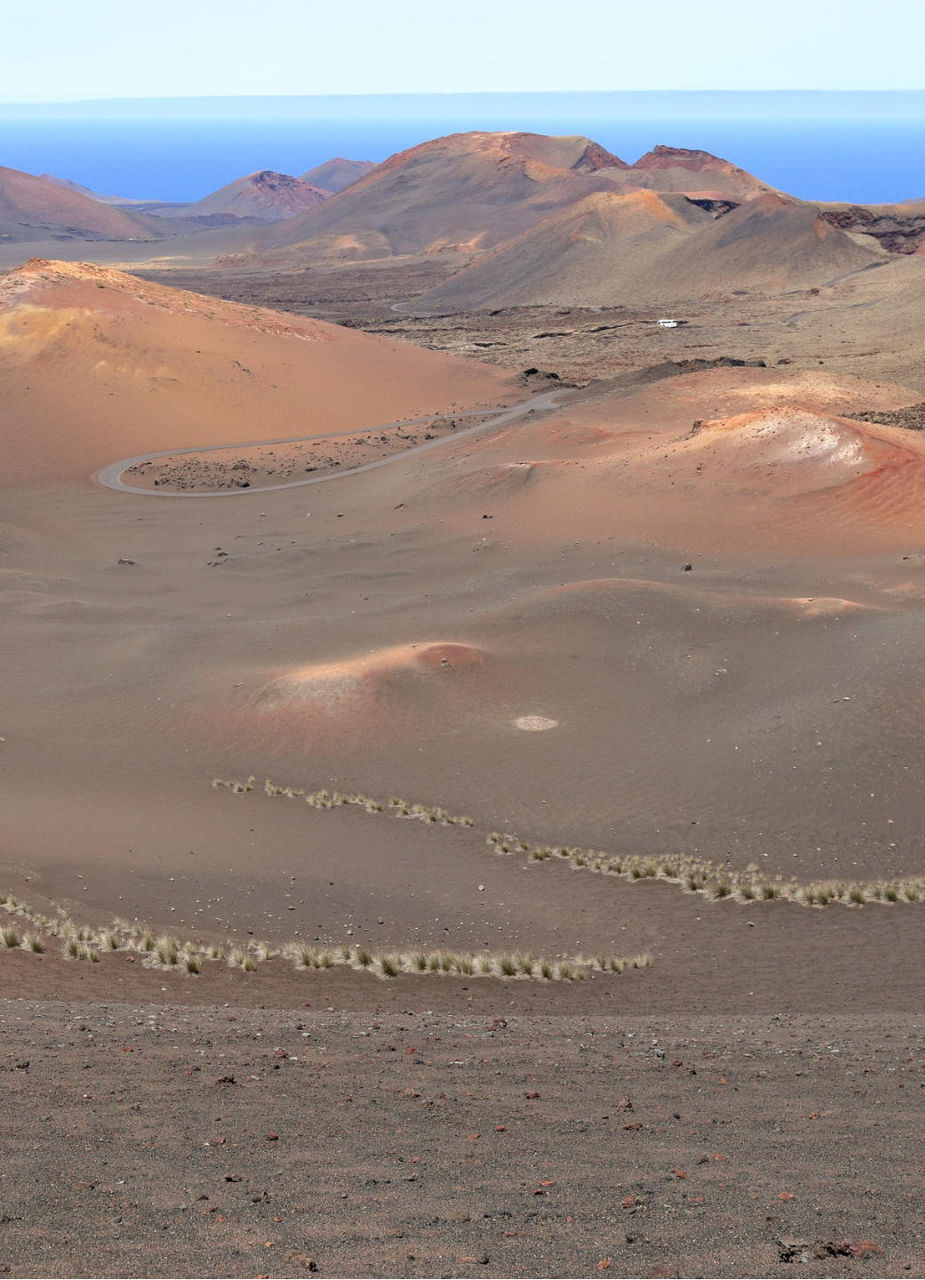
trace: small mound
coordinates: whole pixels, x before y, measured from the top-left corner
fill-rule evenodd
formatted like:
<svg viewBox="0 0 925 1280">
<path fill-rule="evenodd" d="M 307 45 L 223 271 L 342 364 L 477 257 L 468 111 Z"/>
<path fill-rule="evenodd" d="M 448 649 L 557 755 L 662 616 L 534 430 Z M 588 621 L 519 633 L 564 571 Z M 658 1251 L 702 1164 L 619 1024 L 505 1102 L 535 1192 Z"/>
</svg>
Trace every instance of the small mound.
<svg viewBox="0 0 925 1280">
<path fill-rule="evenodd" d="M 425 679 L 480 667 L 485 664 L 485 655 L 476 647 L 452 642 L 438 642 L 431 644 L 408 644 L 379 649 L 369 654 L 337 661 L 308 665 L 274 678 L 257 693 L 257 704 L 262 709 L 271 710 L 296 707 L 300 703 L 335 711 L 346 701 L 384 693 L 396 681 L 400 684 L 409 679 Z"/>
<path fill-rule="evenodd" d="M 523 731 L 533 732 L 546 731 L 556 728 L 559 723 L 557 720 L 539 715 L 532 714 L 518 717 L 514 722 L 516 728 Z"/>
</svg>

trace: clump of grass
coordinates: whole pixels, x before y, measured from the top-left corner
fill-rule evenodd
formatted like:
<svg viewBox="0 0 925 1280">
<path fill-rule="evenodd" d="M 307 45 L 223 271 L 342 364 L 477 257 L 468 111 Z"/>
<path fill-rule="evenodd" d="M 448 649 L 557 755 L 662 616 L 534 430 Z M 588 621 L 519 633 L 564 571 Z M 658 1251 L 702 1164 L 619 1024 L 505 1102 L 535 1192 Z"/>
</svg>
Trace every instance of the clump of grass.
<svg viewBox="0 0 925 1280">
<path fill-rule="evenodd" d="M 43 939 L 33 934 L 29 934 L 23 940 L 22 944 L 23 948 L 37 954 L 44 954 L 47 949 L 46 944 Z"/>
<path fill-rule="evenodd" d="M 392 978 L 397 977 L 401 969 L 400 959 L 396 957 L 386 955 L 381 957 L 380 962 L 380 967 L 384 976 Z"/>
<path fill-rule="evenodd" d="M 555 977 L 555 973 L 553 965 L 549 961 L 543 960 L 540 965 L 540 972 L 543 979 L 551 982 Z"/>
<path fill-rule="evenodd" d="M 524 976 L 532 976 L 535 970 L 535 962 L 533 958 L 526 954 L 519 954 L 516 958 L 517 969 Z"/>
<path fill-rule="evenodd" d="M 479 956 L 478 965 L 479 972 L 486 975 L 492 973 L 494 969 L 494 962 L 490 955 L 483 954 Z"/>
<path fill-rule="evenodd" d="M 173 967 L 179 964 L 180 958 L 179 946 L 176 939 L 172 937 L 163 937 L 156 943 L 155 952 L 157 963 L 165 967 Z"/>
<path fill-rule="evenodd" d="M 7 926 L 0 930 L 0 939 L 5 947 L 12 949 L 20 946 L 20 936 L 17 930 L 11 926 Z"/>
<path fill-rule="evenodd" d="M 574 978 L 574 972 L 571 963 L 565 960 L 558 962 L 557 969 L 559 980 L 570 981 Z"/>
<path fill-rule="evenodd" d="M 202 967 L 202 959 L 194 953 L 190 952 L 185 954 L 184 961 L 186 972 L 193 975 L 197 975 L 201 973 Z"/>
<path fill-rule="evenodd" d="M 373 957 L 369 950 L 363 947 L 360 947 L 357 952 L 357 961 L 360 966 L 364 968 L 370 967 L 373 963 Z"/>
<path fill-rule="evenodd" d="M 515 958 L 509 955 L 503 955 L 499 961 L 499 968 L 503 976 L 510 977 L 516 976 L 517 970 L 517 964 Z"/>
</svg>

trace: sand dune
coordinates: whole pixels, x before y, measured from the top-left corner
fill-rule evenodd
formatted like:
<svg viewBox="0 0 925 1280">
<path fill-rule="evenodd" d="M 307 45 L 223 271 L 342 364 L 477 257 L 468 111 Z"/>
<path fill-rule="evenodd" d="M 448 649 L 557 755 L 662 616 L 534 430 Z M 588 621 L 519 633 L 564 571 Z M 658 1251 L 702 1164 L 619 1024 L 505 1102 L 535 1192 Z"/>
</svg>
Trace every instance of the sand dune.
<svg viewBox="0 0 925 1280">
<path fill-rule="evenodd" d="M 0 278 L 0 384 L 4 413 L 0 452 L 0 484 L 83 480 L 107 463 L 143 452 L 343 431 L 447 409 L 496 402 L 513 391 L 513 379 L 498 371 L 316 321 L 223 302 L 145 283 L 116 271 L 80 264 L 49 263 L 38 260 Z"/>
</svg>

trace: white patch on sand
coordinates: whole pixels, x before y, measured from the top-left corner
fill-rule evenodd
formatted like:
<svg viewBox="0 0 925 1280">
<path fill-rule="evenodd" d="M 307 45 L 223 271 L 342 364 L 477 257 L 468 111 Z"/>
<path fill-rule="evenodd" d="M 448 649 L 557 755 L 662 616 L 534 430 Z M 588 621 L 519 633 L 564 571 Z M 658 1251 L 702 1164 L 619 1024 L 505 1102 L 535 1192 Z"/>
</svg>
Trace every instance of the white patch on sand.
<svg viewBox="0 0 925 1280">
<path fill-rule="evenodd" d="M 536 715 L 525 715 L 517 718 L 514 723 L 518 729 L 526 731 L 541 731 L 553 729 L 558 726 L 559 721 L 547 717 Z"/>
</svg>

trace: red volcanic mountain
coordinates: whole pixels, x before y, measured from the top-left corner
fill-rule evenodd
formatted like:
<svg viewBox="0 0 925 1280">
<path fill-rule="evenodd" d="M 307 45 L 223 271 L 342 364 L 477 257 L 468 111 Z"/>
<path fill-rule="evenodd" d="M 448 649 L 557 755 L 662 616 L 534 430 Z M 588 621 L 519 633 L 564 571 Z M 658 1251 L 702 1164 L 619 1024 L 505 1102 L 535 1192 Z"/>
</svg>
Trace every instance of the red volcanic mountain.
<svg viewBox="0 0 925 1280">
<path fill-rule="evenodd" d="M 721 199 L 725 198 L 740 202 L 773 192 L 772 188 L 732 163 L 704 151 L 658 145 L 635 162 L 630 170 L 635 185 L 663 192 L 682 192 L 691 196 L 699 195 Z"/>
<path fill-rule="evenodd" d="M 268 170 L 264 170 L 246 176 L 232 182 L 194 203 L 177 208 L 176 216 L 191 217 L 223 215 L 267 221 L 278 221 L 291 218 L 319 204 L 328 198 L 328 192 L 302 179 Z"/>
<path fill-rule="evenodd" d="M 471 132 L 436 139 L 396 155 L 371 170 L 322 207 L 315 208 L 274 231 L 262 243 L 271 260 L 281 264 L 342 259 L 367 259 L 450 250 L 481 253 L 520 235 L 552 215 L 570 208 L 597 192 L 625 193 L 647 189 L 676 193 L 689 191 L 698 197 L 735 204 L 764 195 L 770 188 L 739 168 L 704 153 L 658 148 L 632 167 L 586 137 L 550 137 L 536 134 Z"/>
<path fill-rule="evenodd" d="M 20 242 L 64 235 L 88 239 L 132 240 L 153 238 L 148 222 L 121 209 L 112 207 L 59 182 L 5 167 L 0 167 L 0 233 Z"/>
<path fill-rule="evenodd" d="M 272 232 L 263 243 L 274 259 L 286 262 L 341 257 L 367 259 L 452 249 L 471 251 L 490 248 L 595 191 L 613 189 L 615 179 L 625 171 L 626 164 L 586 138 L 513 133 L 465 133 L 437 139 L 391 157 L 329 201 Z"/>
</svg>

